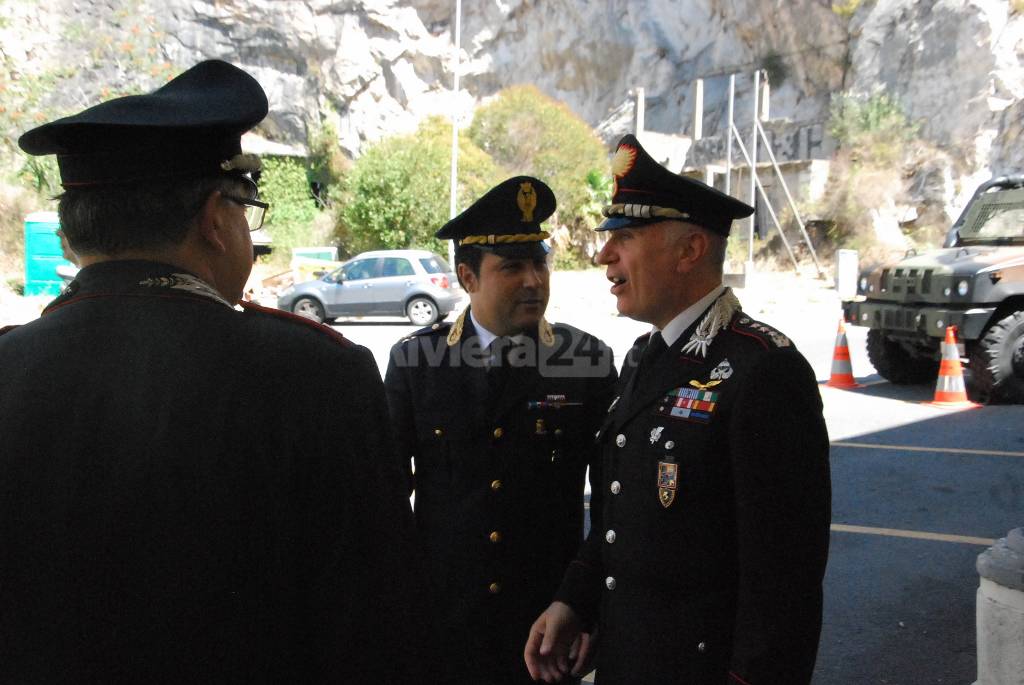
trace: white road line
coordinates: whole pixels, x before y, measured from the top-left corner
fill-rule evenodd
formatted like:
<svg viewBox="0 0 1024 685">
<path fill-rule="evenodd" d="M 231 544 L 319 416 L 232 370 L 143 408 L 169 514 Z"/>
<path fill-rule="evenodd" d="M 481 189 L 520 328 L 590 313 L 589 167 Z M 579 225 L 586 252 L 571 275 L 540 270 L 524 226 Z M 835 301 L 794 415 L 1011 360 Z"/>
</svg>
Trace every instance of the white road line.
<svg viewBox="0 0 1024 685">
<path fill-rule="evenodd" d="M 984 456 L 995 456 L 1024 457 L 1024 452 L 1018 451 L 984 450 L 979 449 L 957 448 L 910 446 L 906 445 L 893 445 L 837 441 L 830 444 L 835 447 L 843 447 L 900 451 L 979 455 Z"/>
<path fill-rule="evenodd" d="M 987 546 L 995 544 L 995 539 L 967 536 L 895 529 L 841 524 L 831 524 L 831 530 L 837 532 L 853 533 L 915 539 Z"/>
</svg>

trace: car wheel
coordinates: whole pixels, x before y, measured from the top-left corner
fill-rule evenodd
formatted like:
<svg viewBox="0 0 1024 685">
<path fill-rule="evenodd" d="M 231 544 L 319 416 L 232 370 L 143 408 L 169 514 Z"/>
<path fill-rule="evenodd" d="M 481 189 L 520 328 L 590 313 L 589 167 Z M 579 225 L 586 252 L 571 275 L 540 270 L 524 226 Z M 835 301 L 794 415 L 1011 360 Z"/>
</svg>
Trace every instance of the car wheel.
<svg viewBox="0 0 1024 685">
<path fill-rule="evenodd" d="M 418 297 L 411 300 L 406 307 L 406 315 L 413 324 L 424 326 L 435 323 L 439 317 L 439 312 L 437 307 L 433 301 L 428 298 L 422 297 Z"/>
<path fill-rule="evenodd" d="M 879 375 L 894 384 L 922 384 L 935 381 L 938 373 L 939 362 L 931 358 L 910 353 L 897 341 L 887 338 L 881 330 L 871 329 L 867 335 L 867 350 L 869 359 Z"/>
<path fill-rule="evenodd" d="M 299 315 L 313 320 L 317 322 L 323 322 L 325 319 L 325 314 L 323 306 L 316 300 L 310 297 L 301 297 L 295 301 L 292 308 L 292 312 Z"/>
<path fill-rule="evenodd" d="M 971 397 L 976 401 L 991 403 L 1024 403 L 1024 311 L 1015 311 L 990 326 L 982 337 L 972 348 L 969 360 Z"/>
</svg>

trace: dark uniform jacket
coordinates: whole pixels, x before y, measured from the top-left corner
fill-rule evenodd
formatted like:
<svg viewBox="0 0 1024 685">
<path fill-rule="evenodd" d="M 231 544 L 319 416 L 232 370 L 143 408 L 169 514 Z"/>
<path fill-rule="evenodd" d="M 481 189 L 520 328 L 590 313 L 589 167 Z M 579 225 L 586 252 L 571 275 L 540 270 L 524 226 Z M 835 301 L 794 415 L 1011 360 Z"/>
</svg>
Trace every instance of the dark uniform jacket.
<svg viewBox="0 0 1024 685">
<path fill-rule="evenodd" d="M 616 402 L 607 415 L 598 437 L 603 447 L 603 528 L 592 530 L 557 595 L 586 619 L 599 622 L 598 684 L 673 683 L 684 685 L 801 685 L 811 680 L 821 624 L 822 582 L 827 555 L 830 514 L 829 447 L 816 380 L 805 359 L 782 334 L 736 310 L 702 353 L 700 344 L 687 346 L 697 325 L 692 326 L 655 363 L 646 387 L 634 387 L 632 363 L 647 346 L 647 336 L 639 339 L 627 359 Z"/>
<path fill-rule="evenodd" d="M 411 640 L 406 627 L 417 622 L 410 596 L 416 575 L 412 513 L 391 456 L 383 385 L 370 353 L 327 329 L 259 308 L 234 310 L 195 276 L 152 262 L 109 262 L 86 267 L 39 319 L 0 335 L 0 683 L 409 683 L 403 664 Z"/>
<path fill-rule="evenodd" d="M 449 671 L 439 682 L 477 684 L 532 683 L 524 666 L 523 653 L 530 626 L 550 602 L 569 563 L 582 541 L 584 477 L 588 464 L 596 458 L 594 434 L 610 401 L 616 376 L 611 351 L 598 339 L 570 326 L 554 324 L 555 344 L 548 346 L 531 337 L 524 341 L 522 365 L 511 369 L 503 387 L 492 392 L 478 342 L 470 318 L 454 346 L 445 342 L 452 324 L 438 324 L 395 344 L 385 382 L 403 466 L 413 487 L 410 458 L 415 462 L 415 516 L 428 567 L 432 605 L 430 631 L 438 639 L 434 649 Z"/>
</svg>

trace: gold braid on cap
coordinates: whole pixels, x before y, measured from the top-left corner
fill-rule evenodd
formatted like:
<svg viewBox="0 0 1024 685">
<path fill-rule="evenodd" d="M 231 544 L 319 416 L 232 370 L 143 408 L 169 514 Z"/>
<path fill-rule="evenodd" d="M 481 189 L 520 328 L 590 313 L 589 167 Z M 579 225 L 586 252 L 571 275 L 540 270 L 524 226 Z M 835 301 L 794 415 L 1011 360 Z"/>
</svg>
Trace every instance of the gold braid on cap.
<svg viewBox="0 0 1024 685">
<path fill-rule="evenodd" d="M 472 245 L 476 244 L 485 245 L 489 245 L 515 243 L 538 242 L 546 239 L 551 236 L 548 232 L 542 231 L 538 233 L 511 234 L 505 235 L 475 235 L 467 236 L 459 240 L 459 245 Z"/>
<path fill-rule="evenodd" d="M 466 307 L 459 315 L 449 331 L 447 338 L 447 345 L 451 347 L 458 343 L 462 335 L 466 319 L 470 308 Z M 552 326 L 546 319 L 542 318 L 538 327 L 538 335 L 541 342 L 548 347 L 553 346 L 555 342 L 555 338 Z"/>
<path fill-rule="evenodd" d="M 620 204 L 607 205 L 602 210 L 604 217 L 621 216 L 640 218 L 690 219 L 689 214 L 676 209 L 649 205 L 631 204 Z"/>
</svg>

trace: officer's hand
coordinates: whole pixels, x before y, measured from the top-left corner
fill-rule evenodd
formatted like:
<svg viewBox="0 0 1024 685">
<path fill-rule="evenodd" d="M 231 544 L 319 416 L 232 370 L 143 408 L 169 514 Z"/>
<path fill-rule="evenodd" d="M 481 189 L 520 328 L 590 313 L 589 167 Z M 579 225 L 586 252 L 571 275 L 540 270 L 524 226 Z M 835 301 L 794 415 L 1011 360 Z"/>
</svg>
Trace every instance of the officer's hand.
<svg viewBox="0 0 1024 685">
<path fill-rule="evenodd" d="M 573 643 L 569 653 L 569 658 L 573 665 L 571 673 L 574 677 L 581 677 L 592 671 L 594 658 L 597 650 L 597 631 L 595 630 L 593 634 L 582 632 Z"/>
<path fill-rule="evenodd" d="M 581 621 L 572 609 L 564 603 L 555 600 L 532 625 L 524 652 L 524 658 L 531 678 L 550 683 L 557 682 L 570 672 L 569 655 L 570 649 L 581 633 Z M 589 644 L 585 651 L 589 654 Z"/>
</svg>

